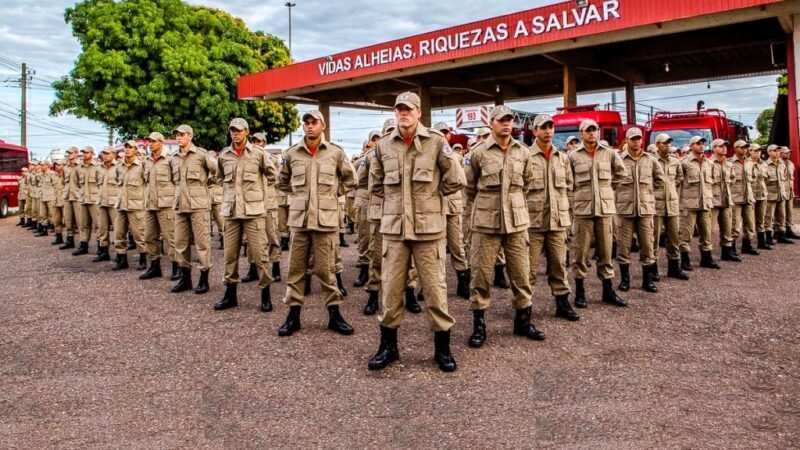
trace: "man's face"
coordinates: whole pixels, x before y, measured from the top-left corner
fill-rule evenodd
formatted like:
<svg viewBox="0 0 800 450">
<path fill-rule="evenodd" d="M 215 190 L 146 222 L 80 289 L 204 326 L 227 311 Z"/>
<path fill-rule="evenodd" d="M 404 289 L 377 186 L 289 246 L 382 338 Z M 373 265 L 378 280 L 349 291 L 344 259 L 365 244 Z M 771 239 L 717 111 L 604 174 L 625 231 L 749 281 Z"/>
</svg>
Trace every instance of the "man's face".
<svg viewBox="0 0 800 450">
<path fill-rule="evenodd" d="M 152 153 L 156 153 L 160 152 L 163 147 L 163 143 L 161 141 L 157 140 L 148 140 L 149 146 L 151 150 Z"/>
<path fill-rule="evenodd" d="M 713 147 L 714 154 L 719 157 L 724 157 L 727 153 L 727 147 L 725 144 L 721 144 Z"/>
<path fill-rule="evenodd" d="M 403 129 L 415 129 L 421 116 L 421 110 L 417 108 L 412 109 L 405 105 L 400 104 L 395 107 L 395 115 L 397 126 Z"/>
<path fill-rule="evenodd" d="M 579 142 L 580 141 L 574 140 L 573 140 L 567 143 L 567 149 L 569 150 L 573 150 L 578 146 Z"/>
<path fill-rule="evenodd" d="M 760 160 L 761 156 L 761 150 L 759 149 L 754 149 L 749 151 L 751 159 L 756 160 Z"/>
<path fill-rule="evenodd" d="M 779 151 L 776 149 L 772 150 L 768 150 L 768 153 L 771 159 L 776 160 L 779 158 Z"/>
<path fill-rule="evenodd" d="M 68 159 L 71 161 L 75 161 L 77 159 L 78 155 L 78 153 L 76 152 L 70 152 L 66 155 L 68 155 Z"/>
<path fill-rule="evenodd" d="M 191 144 L 192 138 L 192 134 L 188 133 L 180 132 L 179 131 L 175 133 L 175 137 L 178 142 L 179 147 L 187 147 Z"/>
<path fill-rule="evenodd" d="M 552 122 L 547 122 L 535 128 L 535 136 L 537 141 L 546 144 L 551 144 L 554 134 L 554 127 Z"/>
<path fill-rule="evenodd" d="M 124 147 L 125 155 L 126 158 L 134 158 L 137 154 L 138 151 L 136 147 L 132 146 L 125 145 Z"/>
<path fill-rule="evenodd" d="M 59 172 L 63 169 L 63 166 L 60 164 L 56 163 L 55 165 L 54 163 L 54 171 Z"/>
<path fill-rule="evenodd" d="M 781 158 L 785 160 L 789 160 L 790 154 L 790 152 L 781 152 L 780 154 Z"/>
<path fill-rule="evenodd" d="M 306 139 L 315 140 L 321 137 L 325 129 L 325 123 L 318 120 L 318 119 L 309 116 L 303 123 L 303 127 Z"/>
<path fill-rule="evenodd" d="M 261 140 L 257 138 L 253 138 L 251 142 L 255 145 L 263 148 L 266 144 L 266 142 Z"/>
<path fill-rule="evenodd" d="M 505 138 L 510 137 L 513 129 L 513 120 L 512 116 L 506 116 L 491 120 L 492 133 L 496 136 L 500 138 Z"/>
<path fill-rule="evenodd" d="M 378 136 L 373 136 L 367 143 L 366 148 L 371 150 L 375 148 L 380 137 Z"/>
<path fill-rule="evenodd" d="M 698 143 L 691 144 L 691 150 L 693 154 L 697 157 L 699 157 L 703 156 L 705 148 L 704 142 L 696 142 Z"/>
<path fill-rule="evenodd" d="M 83 159 L 84 163 L 89 163 L 93 160 L 94 154 L 93 156 L 93 152 L 84 152 L 83 155 Z"/>
<path fill-rule="evenodd" d="M 739 158 L 745 158 L 746 156 L 746 149 L 743 147 L 734 147 L 734 151 L 735 155 Z"/>
<path fill-rule="evenodd" d="M 110 152 L 105 152 L 103 153 L 102 154 L 102 158 L 104 163 L 108 163 L 113 162 L 114 158 L 114 154 Z"/>
<path fill-rule="evenodd" d="M 249 130 L 245 129 L 239 129 L 232 127 L 228 129 L 234 145 L 240 148 L 246 144 L 248 133 L 249 135 Z"/>
<path fill-rule="evenodd" d="M 476 144 L 479 143 L 480 143 L 486 140 L 487 135 L 483 134 L 485 135 L 480 135 L 476 136 Z"/>
<path fill-rule="evenodd" d="M 666 157 L 669 153 L 669 151 L 670 143 L 666 141 L 662 142 L 657 142 L 656 145 L 658 151 L 660 156 L 662 157 Z"/>
<path fill-rule="evenodd" d="M 583 141 L 588 144 L 593 145 L 597 143 L 597 127 L 591 126 L 580 132 Z"/>
<path fill-rule="evenodd" d="M 629 151 L 637 153 L 641 151 L 642 147 L 642 137 L 640 136 L 636 136 L 626 139 L 626 142 L 628 146 Z"/>
</svg>

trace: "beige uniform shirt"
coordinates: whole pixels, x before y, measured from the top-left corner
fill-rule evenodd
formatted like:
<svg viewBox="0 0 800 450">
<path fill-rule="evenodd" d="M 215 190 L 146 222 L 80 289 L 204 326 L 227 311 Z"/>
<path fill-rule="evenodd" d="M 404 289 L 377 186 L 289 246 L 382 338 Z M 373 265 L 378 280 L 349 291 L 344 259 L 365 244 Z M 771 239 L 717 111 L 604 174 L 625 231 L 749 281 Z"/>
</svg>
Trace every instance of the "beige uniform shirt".
<svg viewBox="0 0 800 450">
<path fill-rule="evenodd" d="M 441 133 L 419 124 L 409 145 L 397 128 L 380 139 L 370 162 L 370 183 L 372 194 L 383 199 L 380 226 L 380 231 L 387 240 L 429 241 L 446 238 L 446 220 L 444 212 L 444 197 L 462 189 L 463 185 L 452 150 Z"/>
<path fill-rule="evenodd" d="M 323 140 L 313 156 L 306 145 L 305 139 L 287 150 L 278 178 L 278 189 L 292 193 L 289 209 L 288 225 L 297 231 L 316 231 L 333 232 L 339 230 L 339 210 L 338 197 L 342 191 L 347 192 L 355 187 L 354 171 L 345 154 L 344 149 L 337 145 Z"/>
<path fill-rule="evenodd" d="M 370 149 L 365 153 L 363 154 L 353 163 L 356 170 L 356 187 L 355 206 L 361 208 L 365 208 L 369 206 L 371 194 L 369 188 L 369 162 L 375 149 Z"/>
<path fill-rule="evenodd" d="M 170 163 L 170 158 L 165 155 L 163 151 L 155 161 L 150 155 L 143 160 L 143 166 L 146 184 L 145 191 L 145 208 L 148 210 L 156 210 L 166 208 L 172 208 L 175 196 L 175 186 L 172 180 L 172 169 Z"/>
<path fill-rule="evenodd" d="M 710 210 L 713 206 L 713 194 L 711 185 L 713 179 L 712 162 L 704 157 L 696 158 L 693 153 L 682 159 L 682 167 L 684 175 L 684 180 L 681 186 L 681 195 L 680 208 L 687 211 Z"/>
<path fill-rule="evenodd" d="M 733 203 L 730 186 L 733 182 L 733 170 L 730 161 L 725 158 L 721 161 L 715 157 L 709 161 L 712 162 L 712 190 L 714 201 L 713 207 L 718 208 L 732 207 Z"/>
<path fill-rule="evenodd" d="M 734 204 L 753 204 L 755 200 L 753 189 L 753 185 L 756 178 L 755 172 L 756 170 L 752 162 L 749 158 L 742 160 L 736 158 L 731 159 L 732 179 L 733 181 L 730 186 L 732 200 Z"/>
<path fill-rule="evenodd" d="M 756 201 L 763 201 L 767 200 L 767 190 L 766 186 L 767 170 L 766 164 L 760 159 L 754 160 L 751 158 L 750 160 L 753 167 L 754 180 L 752 184 L 754 199 Z"/>
<path fill-rule="evenodd" d="M 64 199 L 68 201 L 77 201 L 80 189 L 79 180 L 77 171 L 78 165 L 72 165 L 68 164 L 63 167 L 64 173 L 64 181 L 65 185 L 64 194 Z"/>
<path fill-rule="evenodd" d="M 266 189 L 268 184 L 274 184 L 276 177 L 276 169 L 269 155 L 259 147 L 248 143 L 242 151 L 241 155 L 238 155 L 232 146 L 227 147 L 219 154 L 217 173 L 222 182 L 223 190 L 221 215 L 228 219 L 251 219 L 265 216 L 267 211 L 266 204 L 266 198 L 269 194 Z"/>
<path fill-rule="evenodd" d="M 657 152 L 654 156 L 657 158 L 665 177 L 665 183 L 661 186 L 655 186 L 654 192 L 656 208 L 656 215 L 672 217 L 680 215 L 680 199 L 678 193 L 684 178 L 681 160 L 667 154 L 667 158 L 662 158 Z"/>
<path fill-rule="evenodd" d="M 785 188 L 784 187 L 786 175 L 785 165 L 781 159 L 774 160 L 770 158 L 766 163 L 766 184 L 768 197 L 768 201 L 774 201 L 772 202 L 787 200 Z"/>
<path fill-rule="evenodd" d="M 80 187 L 78 195 L 78 200 L 83 204 L 96 204 L 98 193 L 99 195 L 100 173 L 100 168 L 94 163 L 82 164 L 77 167 L 78 181 Z"/>
<path fill-rule="evenodd" d="M 25 173 L 18 178 L 18 196 L 20 199 L 24 199 L 28 196 L 29 190 L 27 179 L 29 174 Z"/>
<path fill-rule="evenodd" d="M 593 156 L 582 143 L 569 154 L 570 163 L 572 168 L 574 184 L 571 202 L 575 218 L 605 217 L 613 216 L 616 212 L 613 184 L 626 177 L 626 168 L 617 152 L 612 148 L 598 144 Z"/>
<path fill-rule="evenodd" d="M 129 166 L 123 159 L 116 167 L 116 178 L 119 189 L 118 201 L 116 207 L 122 211 L 140 211 L 145 209 L 144 199 L 145 187 L 145 179 L 144 168 L 141 162 L 135 157 L 133 161 Z"/>
<path fill-rule="evenodd" d="M 39 172 L 31 172 L 29 176 L 30 183 L 29 188 L 29 194 L 31 198 L 38 199 L 40 198 L 40 185 L 39 187 L 41 175 Z"/>
<path fill-rule="evenodd" d="M 98 205 L 104 207 L 115 207 L 119 194 L 119 188 L 117 184 L 117 167 L 118 163 L 114 163 L 107 167 L 105 164 L 101 165 L 101 179 L 98 198 Z"/>
<path fill-rule="evenodd" d="M 40 183 L 41 194 L 40 200 L 44 202 L 53 202 L 56 200 L 57 192 L 57 186 L 60 182 L 60 177 L 53 171 L 49 171 L 41 174 L 39 183 Z"/>
<path fill-rule="evenodd" d="M 656 157 L 644 151 L 638 159 L 633 158 L 628 151 L 624 151 L 620 156 L 626 167 L 626 176 L 619 181 L 616 187 L 616 206 L 618 215 L 626 218 L 653 216 L 656 212 L 655 190 L 665 186 L 665 176 L 662 168 Z"/>
<path fill-rule="evenodd" d="M 208 188 L 208 178 L 216 175 L 216 167 L 206 150 L 191 144 L 185 156 L 181 155 L 180 150 L 170 158 L 170 164 L 172 171 L 172 180 L 176 187 L 175 198 L 172 206 L 178 213 L 187 213 L 211 210 L 210 196 Z"/>
<path fill-rule="evenodd" d="M 531 154 L 531 179 L 526 196 L 530 222 L 530 230 L 537 232 L 555 231 L 567 229 L 571 224 L 569 197 L 569 193 L 573 188 L 572 172 L 568 156 L 552 145 L 549 160 L 545 155 L 535 140 L 530 148 Z"/>
<path fill-rule="evenodd" d="M 787 200 L 794 198 L 794 194 L 795 168 L 794 163 L 790 160 L 784 160 L 785 168 L 785 181 L 784 185 L 785 195 Z"/>
<path fill-rule="evenodd" d="M 506 234 L 527 230 L 531 224 L 526 199 L 526 192 L 532 181 L 531 152 L 525 145 L 513 139 L 505 152 L 492 135 L 473 149 L 469 164 L 465 160 L 466 186 L 466 195 L 474 201 L 471 229 L 478 233 Z"/>
</svg>

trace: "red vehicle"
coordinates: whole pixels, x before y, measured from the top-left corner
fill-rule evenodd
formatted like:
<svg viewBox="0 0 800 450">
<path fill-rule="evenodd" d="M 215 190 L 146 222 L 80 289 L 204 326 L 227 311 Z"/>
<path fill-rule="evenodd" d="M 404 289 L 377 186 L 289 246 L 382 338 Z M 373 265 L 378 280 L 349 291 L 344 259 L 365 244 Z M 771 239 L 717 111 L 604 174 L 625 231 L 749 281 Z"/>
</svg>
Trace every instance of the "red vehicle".
<svg viewBox="0 0 800 450">
<path fill-rule="evenodd" d="M 654 143 L 656 136 L 661 133 L 667 133 L 673 140 L 673 145 L 680 148 L 688 144 L 692 136 L 701 136 L 705 138 L 707 146 L 706 151 L 710 152 L 710 145 L 713 140 L 719 138 L 727 140 L 732 144 L 738 139 L 748 140 L 747 127 L 740 122 L 728 119 L 724 111 L 717 109 L 699 109 L 695 111 L 681 112 L 657 112 L 646 125 L 649 135 L 649 143 Z M 733 156 L 733 149 L 731 144 L 728 148 L 728 156 Z"/>
<path fill-rule="evenodd" d="M 574 136 L 580 139 L 579 126 L 583 120 L 591 119 L 598 123 L 600 130 L 599 139 L 607 141 L 611 147 L 619 148 L 625 132 L 630 126 L 623 125 L 621 116 L 618 111 L 601 110 L 597 104 L 558 108 L 553 117 L 555 132 L 553 143 L 556 147 L 562 149 L 566 148 L 566 141 L 569 136 Z"/>
<path fill-rule="evenodd" d="M 18 208 L 19 204 L 19 200 L 18 196 L 19 192 L 18 180 L 21 174 L 21 169 L 27 166 L 29 161 L 29 155 L 28 150 L 24 147 L 7 143 L 4 141 L 0 140 L 0 218 L 4 218 L 8 216 L 10 208 Z"/>
</svg>

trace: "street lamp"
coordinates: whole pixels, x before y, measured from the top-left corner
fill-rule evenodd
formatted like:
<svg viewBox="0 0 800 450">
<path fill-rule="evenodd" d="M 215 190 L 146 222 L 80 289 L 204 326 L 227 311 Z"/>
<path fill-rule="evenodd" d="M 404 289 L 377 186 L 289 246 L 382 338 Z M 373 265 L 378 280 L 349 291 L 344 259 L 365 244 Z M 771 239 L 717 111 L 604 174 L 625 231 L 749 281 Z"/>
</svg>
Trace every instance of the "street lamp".
<svg viewBox="0 0 800 450">
<path fill-rule="evenodd" d="M 285 5 L 288 9 L 289 27 L 289 40 L 288 38 L 289 45 L 290 55 L 291 57 L 292 47 L 292 16 L 291 11 L 292 13 L 292 8 L 296 6 L 296 3 L 288 2 L 286 2 Z"/>
</svg>

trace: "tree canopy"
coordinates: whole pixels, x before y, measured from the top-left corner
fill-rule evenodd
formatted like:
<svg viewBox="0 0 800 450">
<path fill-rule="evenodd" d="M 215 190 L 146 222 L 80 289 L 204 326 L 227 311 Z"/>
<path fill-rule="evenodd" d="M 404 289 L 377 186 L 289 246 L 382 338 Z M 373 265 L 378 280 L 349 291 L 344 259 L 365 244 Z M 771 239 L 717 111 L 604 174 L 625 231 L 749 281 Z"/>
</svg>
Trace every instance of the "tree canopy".
<svg viewBox="0 0 800 450">
<path fill-rule="evenodd" d="M 142 137 L 153 131 L 168 133 L 179 124 L 185 123 L 193 126 L 196 143 L 210 149 L 223 148 L 229 141 L 227 124 L 234 117 L 246 117 L 252 130 L 265 131 L 269 142 L 276 142 L 299 126 L 298 112 L 292 103 L 253 101 L 244 102 L 236 100 L 236 84 L 239 76 L 291 63 L 289 53 L 282 40 L 269 34 L 250 31 L 241 20 L 217 9 L 186 4 L 178 0 L 84 0 L 65 11 L 65 19 L 83 49 L 71 72 L 54 83 L 56 98 L 50 108 L 50 114 L 70 113 L 78 117 L 96 120 L 115 130 L 124 138 Z"/>
</svg>

